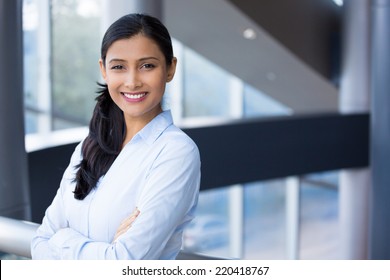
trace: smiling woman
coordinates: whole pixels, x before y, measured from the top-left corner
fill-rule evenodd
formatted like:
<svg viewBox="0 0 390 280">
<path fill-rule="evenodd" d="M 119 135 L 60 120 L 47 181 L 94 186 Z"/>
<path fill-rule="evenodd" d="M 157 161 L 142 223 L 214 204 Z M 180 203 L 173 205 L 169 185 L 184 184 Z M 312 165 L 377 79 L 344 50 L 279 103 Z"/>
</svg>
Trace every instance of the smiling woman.
<svg viewBox="0 0 390 280">
<path fill-rule="evenodd" d="M 32 257 L 36 259 L 175 259 L 181 247 L 183 229 L 192 220 L 197 203 L 200 180 L 200 158 L 197 146 L 188 136 L 173 124 L 170 111 L 162 111 L 161 100 L 164 94 L 166 83 L 172 81 L 175 71 L 176 59 L 173 55 L 171 40 L 168 32 L 158 19 L 140 14 L 130 14 L 119 19 L 110 26 L 103 39 L 101 51 L 100 69 L 106 84 L 102 84 L 89 128 L 89 134 L 77 147 L 65 172 L 56 196 L 47 210 L 42 223 L 32 241 Z"/>
<path fill-rule="evenodd" d="M 159 47 L 155 41 L 141 34 L 139 34 L 128 39 L 119 40 L 113 43 L 107 52 L 105 62 L 100 58 L 100 66 L 103 77 L 107 84 L 111 98 L 124 113 L 127 134 L 124 143 L 125 144 L 147 123 L 162 111 L 161 102 L 165 89 L 166 83 L 172 80 L 175 72 L 176 62 L 174 56 L 168 64 L 165 58 Z"/>
</svg>

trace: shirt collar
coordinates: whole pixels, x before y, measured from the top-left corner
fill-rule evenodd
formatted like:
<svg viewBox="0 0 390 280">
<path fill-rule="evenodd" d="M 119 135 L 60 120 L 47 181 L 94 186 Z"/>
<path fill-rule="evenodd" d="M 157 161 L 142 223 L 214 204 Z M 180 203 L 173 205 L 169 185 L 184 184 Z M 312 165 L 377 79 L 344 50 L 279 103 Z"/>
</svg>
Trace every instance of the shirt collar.
<svg viewBox="0 0 390 280">
<path fill-rule="evenodd" d="M 138 137 L 142 138 L 146 143 L 150 145 L 154 143 L 163 132 L 167 128 L 174 123 L 172 117 L 171 112 L 172 111 L 168 110 L 162 112 L 149 122 L 142 130 L 138 132 Z"/>
</svg>

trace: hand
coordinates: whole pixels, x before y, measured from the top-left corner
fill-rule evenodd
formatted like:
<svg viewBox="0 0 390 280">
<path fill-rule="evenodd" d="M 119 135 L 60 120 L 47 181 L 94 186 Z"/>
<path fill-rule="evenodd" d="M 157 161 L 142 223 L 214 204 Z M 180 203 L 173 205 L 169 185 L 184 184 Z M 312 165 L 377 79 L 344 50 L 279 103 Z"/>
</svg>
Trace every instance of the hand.
<svg viewBox="0 0 390 280">
<path fill-rule="evenodd" d="M 127 231 L 132 225 L 132 224 L 138 216 L 140 213 L 140 212 L 137 207 L 131 214 L 130 216 L 124 219 L 118 228 L 115 235 L 114 240 L 113 238 L 113 243 L 117 241 L 118 237 L 119 237 Z"/>
</svg>

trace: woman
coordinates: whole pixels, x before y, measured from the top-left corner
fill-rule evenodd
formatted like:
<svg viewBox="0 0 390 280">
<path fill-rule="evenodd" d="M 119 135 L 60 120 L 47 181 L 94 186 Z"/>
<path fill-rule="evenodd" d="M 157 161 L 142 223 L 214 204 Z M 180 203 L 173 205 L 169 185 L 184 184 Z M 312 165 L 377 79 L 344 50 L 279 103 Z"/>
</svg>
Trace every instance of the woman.
<svg viewBox="0 0 390 280">
<path fill-rule="evenodd" d="M 200 179 L 200 159 L 198 149 L 192 140 L 172 123 L 171 111 L 163 111 L 161 105 L 166 83 L 171 81 L 174 75 L 177 61 L 173 54 L 170 36 L 166 28 L 156 18 L 139 14 L 130 14 L 119 19 L 110 26 L 102 40 L 100 68 L 105 83 L 99 93 L 89 128 L 89 134 L 84 141 L 76 147 L 53 202 L 48 208 L 42 223 L 32 241 L 32 259 L 175 259 L 180 249 L 183 229 L 192 219 L 197 202 Z"/>
</svg>

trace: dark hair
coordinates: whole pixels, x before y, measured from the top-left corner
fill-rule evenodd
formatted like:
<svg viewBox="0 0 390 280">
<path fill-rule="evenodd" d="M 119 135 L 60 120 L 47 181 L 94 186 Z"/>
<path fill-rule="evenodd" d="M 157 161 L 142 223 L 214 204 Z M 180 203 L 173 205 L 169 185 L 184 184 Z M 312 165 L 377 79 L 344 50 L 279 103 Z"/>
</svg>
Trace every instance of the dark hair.
<svg viewBox="0 0 390 280">
<path fill-rule="evenodd" d="M 109 94 L 107 85 L 98 83 L 100 87 L 98 91 L 97 101 L 89 126 L 89 133 L 82 145 L 82 161 L 77 166 L 78 169 L 75 178 L 76 186 L 74 192 L 75 199 L 83 200 L 97 184 L 101 176 L 105 175 L 120 152 L 122 147 L 126 131 L 123 113 L 119 107 L 114 103 Z M 101 48 L 101 58 L 104 65 L 108 49 L 115 41 L 130 38 L 136 35 L 141 34 L 155 41 L 164 55 L 168 66 L 171 65 L 173 58 L 173 52 L 171 38 L 167 29 L 158 19 L 148 15 L 140 14 L 129 14 L 120 18 L 111 25 L 107 30 L 103 38 Z"/>
</svg>

